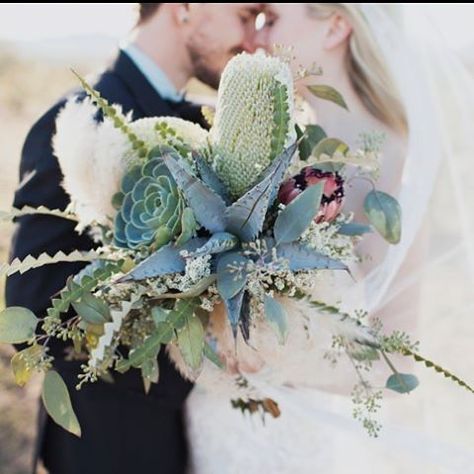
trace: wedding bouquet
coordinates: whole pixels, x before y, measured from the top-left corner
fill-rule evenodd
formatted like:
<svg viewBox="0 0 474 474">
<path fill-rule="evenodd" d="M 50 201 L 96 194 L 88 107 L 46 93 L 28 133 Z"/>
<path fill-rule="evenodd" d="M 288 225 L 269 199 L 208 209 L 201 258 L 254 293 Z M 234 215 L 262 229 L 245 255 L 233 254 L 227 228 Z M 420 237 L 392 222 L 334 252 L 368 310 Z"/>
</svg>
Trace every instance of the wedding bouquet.
<svg viewBox="0 0 474 474">
<path fill-rule="evenodd" d="M 417 377 L 396 371 L 386 354 L 398 352 L 434 366 L 416 353 L 416 347 L 402 331 L 383 336 L 379 329 L 362 324 L 360 316 L 347 314 L 332 305 L 312 299 L 310 289 L 325 271 L 348 272 L 351 264 L 357 262 L 355 248 L 366 233 L 375 230 L 392 245 L 400 240 L 401 209 L 394 198 L 374 187 L 365 198 L 364 208 L 369 224 L 354 222 L 352 214 L 343 212 L 348 169 L 376 183 L 378 161 L 378 140 L 365 136 L 360 149 L 352 152 L 340 139 L 328 137 L 318 125 L 296 126 L 292 75 L 285 61 L 262 54 L 240 54 L 230 61 L 222 76 L 215 113 L 208 112 L 210 131 L 178 118 L 160 117 L 132 121 L 80 78 L 88 97 L 69 101 L 59 115 L 53 145 L 64 175 L 63 185 L 72 202 L 65 210 L 22 208 L 1 214 L 5 220 L 32 213 L 43 213 L 77 221 L 77 231 L 89 233 L 97 244 L 96 250 L 25 258 L 2 266 L 0 272 L 9 275 L 56 262 L 77 261 L 90 262 L 80 273 L 70 276 L 64 289 L 51 300 L 51 306 L 40 323 L 44 334 L 35 333 L 40 320 L 27 308 L 11 307 L 0 313 L 0 343 L 28 343 L 28 347 L 12 356 L 12 367 L 17 383 L 24 385 L 34 371 L 44 371 L 43 402 L 54 421 L 80 437 L 80 429 L 65 384 L 53 367 L 47 344 L 51 337 L 72 341 L 75 357 L 85 359 L 77 388 L 112 371 L 141 370 L 145 390 L 159 381 L 158 353 L 164 345 L 178 348 L 192 379 L 197 379 L 206 359 L 225 371 L 216 340 L 208 331 L 208 318 L 217 304 L 224 303 L 233 336 L 248 341 L 255 319 L 265 318 L 283 345 L 290 330 L 285 301 L 305 300 L 309 313 L 316 312 L 334 320 L 335 342 L 360 364 L 368 364 L 381 354 L 393 371 L 385 387 L 405 394 L 418 385 Z M 279 413 L 276 400 L 233 400 L 235 406 L 243 410 Z M 345 106 L 343 98 L 329 86 L 312 86 L 312 93 Z M 77 315 L 69 320 L 61 317 L 72 307 Z M 364 399 L 368 412 L 373 411 L 376 401 Z M 364 422 L 373 435 L 379 429 L 364 418 Z M 468 388 L 466 384 L 439 367 L 434 367 Z M 104 121 L 96 123 L 97 107 L 102 113 Z"/>
</svg>

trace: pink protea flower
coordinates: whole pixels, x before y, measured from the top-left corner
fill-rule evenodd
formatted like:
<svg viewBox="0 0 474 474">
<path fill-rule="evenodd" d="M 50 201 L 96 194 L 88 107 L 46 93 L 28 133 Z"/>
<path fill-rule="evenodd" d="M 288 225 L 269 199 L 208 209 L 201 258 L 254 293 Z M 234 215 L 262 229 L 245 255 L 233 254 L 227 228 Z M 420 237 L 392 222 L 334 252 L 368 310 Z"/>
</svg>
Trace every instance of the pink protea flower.
<svg viewBox="0 0 474 474">
<path fill-rule="evenodd" d="M 300 194 L 309 186 L 315 185 L 324 180 L 324 186 L 320 209 L 314 220 L 317 224 L 324 221 L 329 222 L 334 220 L 340 212 L 343 204 L 344 197 L 343 178 L 336 172 L 323 171 L 309 166 L 302 169 L 300 173 L 289 179 L 282 184 L 279 190 L 278 197 L 281 203 L 288 204 Z"/>
</svg>

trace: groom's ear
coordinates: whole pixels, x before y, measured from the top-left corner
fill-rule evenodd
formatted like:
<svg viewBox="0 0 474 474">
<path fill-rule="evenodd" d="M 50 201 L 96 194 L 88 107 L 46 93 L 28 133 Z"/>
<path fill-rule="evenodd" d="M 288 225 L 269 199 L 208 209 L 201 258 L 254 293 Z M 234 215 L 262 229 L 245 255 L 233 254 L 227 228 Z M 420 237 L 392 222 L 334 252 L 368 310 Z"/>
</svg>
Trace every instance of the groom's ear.
<svg viewBox="0 0 474 474">
<path fill-rule="evenodd" d="M 323 41 L 323 45 L 324 49 L 328 50 L 332 50 L 338 47 L 349 39 L 352 31 L 352 26 L 349 22 L 346 17 L 336 12 L 332 14 L 328 21 L 326 33 Z"/>
</svg>

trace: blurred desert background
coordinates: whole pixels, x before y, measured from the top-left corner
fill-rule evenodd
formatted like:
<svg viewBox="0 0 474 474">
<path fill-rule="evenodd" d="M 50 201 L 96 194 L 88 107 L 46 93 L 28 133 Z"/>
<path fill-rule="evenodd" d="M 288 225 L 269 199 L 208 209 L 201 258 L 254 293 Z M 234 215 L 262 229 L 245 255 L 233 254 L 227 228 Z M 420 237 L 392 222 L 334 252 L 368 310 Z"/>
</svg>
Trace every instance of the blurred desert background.
<svg viewBox="0 0 474 474">
<path fill-rule="evenodd" d="M 0 208 L 4 210 L 10 207 L 18 180 L 18 167 L 22 144 L 30 127 L 39 116 L 63 94 L 78 84 L 68 68 L 73 67 L 83 74 L 97 71 L 113 56 L 118 39 L 126 33 L 133 23 L 133 4 L 77 4 L 2 4 L 0 10 Z M 29 472 L 36 424 L 36 414 L 41 380 L 37 378 L 25 388 L 16 387 L 10 371 L 9 361 L 13 351 L 8 347 L 0 346 L 0 474 L 25 474 Z M 474 435 L 474 398 L 460 389 L 427 371 L 423 371 L 423 385 L 427 381 L 428 387 L 438 387 L 433 393 L 432 408 L 438 419 L 430 421 L 435 436 L 442 432 L 446 443 L 455 443 L 466 450 L 472 450 Z M 471 347 L 474 336 L 472 298 L 470 311 L 464 311 L 454 326 L 447 316 L 439 322 L 438 334 L 445 334 L 445 342 L 442 353 L 430 353 L 430 342 L 423 345 L 427 352 L 472 382 L 474 373 L 473 352 L 467 355 L 456 350 L 456 338 L 465 338 L 462 347 Z M 458 52 L 472 71 L 474 66 L 474 33 L 471 38 L 457 39 L 450 46 Z M 6 261 L 12 230 L 10 225 L 0 223 L 0 262 Z M 117 15 L 116 28 L 103 34 L 105 14 L 107 23 L 114 22 L 114 14 Z M 450 407 L 454 404 L 466 407 L 457 411 L 454 419 L 450 414 Z M 3 307 L 3 281 L 0 281 L 0 308 Z M 446 14 L 440 11 L 440 24 L 446 26 Z M 470 26 L 474 18 L 474 9 L 470 7 L 469 12 Z M 456 30 L 456 15 L 452 14 L 453 28 L 447 32 Z M 462 7 L 458 3 L 456 13 L 463 18 Z M 436 283 L 441 292 L 447 279 Z M 93 16 L 97 25 L 92 28 L 90 24 Z M 471 423 L 464 432 L 460 426 Z M 39 26 L 43 19 L 48 26 Z M 445 12 L 451 7 L 443 6 Z M 451 277 L 457 277 L 451 270 Z M 429 294 L 424 297 L 429 302 Z"/>
</svg>

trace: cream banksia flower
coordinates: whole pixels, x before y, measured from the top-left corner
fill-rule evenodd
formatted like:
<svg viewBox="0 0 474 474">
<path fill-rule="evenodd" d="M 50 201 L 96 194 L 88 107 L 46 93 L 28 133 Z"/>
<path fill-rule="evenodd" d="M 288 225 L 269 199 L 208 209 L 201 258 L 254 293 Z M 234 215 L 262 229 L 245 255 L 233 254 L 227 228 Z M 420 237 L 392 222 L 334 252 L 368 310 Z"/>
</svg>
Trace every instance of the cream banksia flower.
<svg viewBox="0 0 474 474">
<path fill-rule="evenodd" d="M 236 199 L 245 193 L 256 181 L 260 173 L 287 147 L 296 139 L 293 118 L 294 101 L 292 76 L 288 65 L 277 58 L 268 56 L 264 53 L 251 54 L 243 53 L 233 58 L 224 70 L 219 88 L 215 119 L 210 134 L 214 157 L 214 169 L 219 177 L 227 187 L 232 197 Z"/>
</svg>

